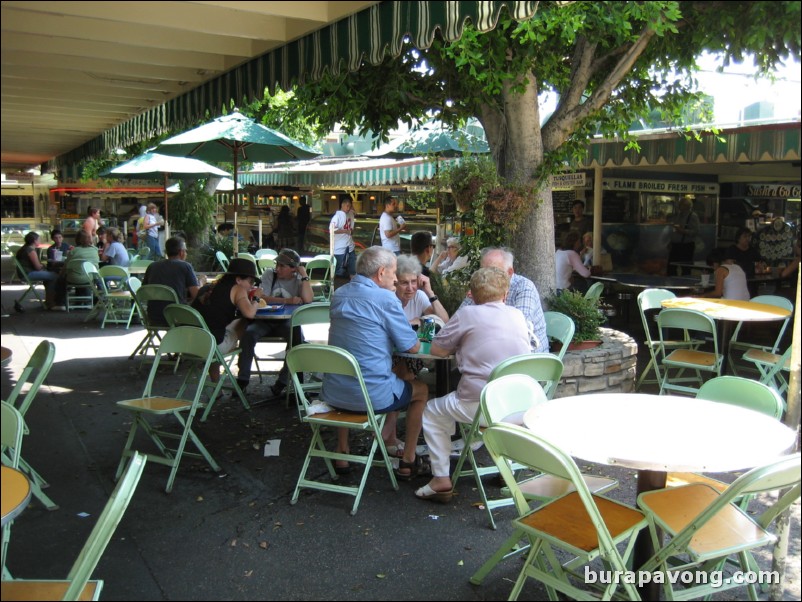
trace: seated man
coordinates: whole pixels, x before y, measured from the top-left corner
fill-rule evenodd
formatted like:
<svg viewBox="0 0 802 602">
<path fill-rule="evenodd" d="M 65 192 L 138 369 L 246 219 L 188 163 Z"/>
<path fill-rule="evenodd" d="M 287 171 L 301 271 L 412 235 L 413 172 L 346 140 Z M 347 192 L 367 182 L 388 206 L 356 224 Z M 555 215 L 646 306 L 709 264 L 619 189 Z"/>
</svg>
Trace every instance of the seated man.
<svg viewBox="0 0 802 602">
<path fill-rule="evenodd" d="M 374 411 L 380 414 L 407 409 L 405 448 L 396 473 L 401 480 L 410 480 L 418 474 L 421 465 L 416 455 L 416 448 L 421 429 L 421 420 L 428 393 L 427 385 L 417 380 L 403 381 L 392 372 L 392 356 L 394 349 L 416 354 L 420 347 L 416 334 L 406 318 L 394 290 L 396 275 L 396 258 L 393 252 L 380 247 L 369 247 L 357 259 L 357 275 L 347 284 L 335 290 L 332 298 L 329 343 L 345 349 L 354 355 L 361 369 Z M 331 406 L 348 411 L 365 412 L 357 382 L 353 378 L 326 373 L 323 381 L 321 397 Z M 338 432 L 338 452 L 349 453 L 349 445 L 347 428 Z M 382 437 L 386 441 L 395 435 L 395 421 L 386 420 Z M 336 461 L 335 466 L 338 472 L 348 471 L 351 467 Z"/>
<path fill-rule="evenodd" d="M 267 268 L 261 276 L 262 297 L 267 304 L 280 303 L 296 305 L 311 303 L 314 295 L 305 268 L 301 264 L 299 255 L 292 249 L 286 248 L 281 250 L 276 258 L 275 268 Z M 256 344 L 260 338 L 267 336 L 277 336 L 289 338 L 290 332 L 290 320 L 254 320 L 246 329 L 240 341 L 241 352 L 238 361 L 238 384 L 244 392 L 249 383 Z M 273 398 L 281 396 L 288 383 L 288 373 L 286 362 L 282 367 L 276 382 L 271 389 Z M 295 340 L 300 340 L 300 333 L 296 333 Z"/>
<path fill-rule="evenodd" d="M 175 290 L 180 303 L 190 304 L 194 301 L 199 289 L 199 284 L 192 265 L 186 261 L 187 252 L 186 241 L 180 237 L 172 237 L 165 242 L 166 260 L 156 261 L 148 266 L 144 276 L 143 284 L 158 284 L 167 286 Z M 150 301 L 148 305 L 148 317 L 153 324 L 166 325 L 162 310 L 169 303 L 161 301 Z"/>
<path fill-rule="evenodd" d="M 432 257 L 435 246 L 431 232 L 426 231 L 417 231 L 412 234 L 410 243 L 412 255 L 416 256 L 421 265 L 421 272 L 424 276 L 429 277 L 430 273 L 429 263 Z"/>
<path fill-rule="evenodd" d="M 510 289 L 506 299 L 506 304 L 517 308 L 523 313 L 530 331 L 532 352 L 549 352 L 548 338 L 546 331 L 546 324 L 539 293 L 534 283 L 526 277 L 514 273 L 514 256 L 510 251 L 504 248 L 487 248 L 482 253 L 479 267 L 498 267 L 507 273 L 510 277 Z M 460 309 L 474 303 L 469 294 L 462 303 Z"/>
<path fill-rule="evenodd" d="M 462 376 L 456 391 L 429 401 L 426 405 L 423 416 L 424 436 L 430 452 L 433 477 L 429 483 L 415 492 L 417 498 L 448 503 L 452 496 L 452 484 L 450 476 L 451 435 L 455 432 L 456 422 L 471 423 L 479 407 L 480 394 L 494 367 L 507 358 L 530 352 L 530 342 L 526 322 L 520 310 L 504 304 L 511 284 L 509 275 L 497 267 L 478 269 L 471 277 L 470 289 L 474 304 L 460 309 L 434 338 L 431 347 L 432 355 L 446 357 L 454 352 Z"/>
</svg>

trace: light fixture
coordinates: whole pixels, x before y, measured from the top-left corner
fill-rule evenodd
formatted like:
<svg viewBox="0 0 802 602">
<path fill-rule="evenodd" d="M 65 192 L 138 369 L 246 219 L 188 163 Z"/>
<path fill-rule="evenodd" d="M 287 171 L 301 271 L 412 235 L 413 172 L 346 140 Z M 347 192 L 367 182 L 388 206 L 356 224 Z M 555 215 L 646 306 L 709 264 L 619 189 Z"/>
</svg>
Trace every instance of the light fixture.
<svg viewBox="0 0 802 602">
<path fill-rule="evenodd" d="M 337 200 L 337 196 L 335 195 L 331 195 L 330 199 L 333 200 Z"/>
<path fill-rule="evenodd" d="M 372 194 L 369 198 L 370 201 L 375 201 L 375 196 L 373 195 Z"/>
<path fill-rule="evenodd" d="M 295 201 L 299 200 L 299 196 L 295 195 L 292 198 L 293 201 Z"/>
</svg>

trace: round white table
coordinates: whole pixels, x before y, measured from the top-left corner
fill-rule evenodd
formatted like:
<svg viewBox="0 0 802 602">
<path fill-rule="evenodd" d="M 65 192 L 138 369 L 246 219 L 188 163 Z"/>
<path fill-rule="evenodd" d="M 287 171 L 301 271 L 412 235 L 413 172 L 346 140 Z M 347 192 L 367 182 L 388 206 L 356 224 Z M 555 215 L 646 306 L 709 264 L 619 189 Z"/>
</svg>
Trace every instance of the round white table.
<svg viewBox="0 0 802 602">
<path fill-rule="evenodd" d="M 527 428 L 576 458 L 607 465 L 638 469 L 638 493 L 665 487 L 666 473 L 670 471 L 720 472 L 747 469 L 766 463 L 791 450 L 795 441 L 795 432 L 772 417 L 734 405 L 678 396 L 640 394 L 600 393 L 554 399 L 537 405 L 524 414 L 524 423 Z M 634 566 L 639 567 L 653 554 L 653 548 L 647 531 L 638 536 L 633 559 Z M 643 599 L 659 599 L 659 588 Z"/>
</svg>

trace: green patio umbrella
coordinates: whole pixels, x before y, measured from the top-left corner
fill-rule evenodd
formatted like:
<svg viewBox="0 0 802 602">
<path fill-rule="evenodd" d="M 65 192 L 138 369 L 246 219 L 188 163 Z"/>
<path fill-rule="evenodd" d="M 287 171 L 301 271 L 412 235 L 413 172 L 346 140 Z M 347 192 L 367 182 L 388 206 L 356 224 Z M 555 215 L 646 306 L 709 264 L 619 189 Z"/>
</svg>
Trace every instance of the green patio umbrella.
<svg viewBox="0 0 802 602">
<path fill-rule="evenodd" d="M 215 176 L 226 177 L 230 175 L 225 171 L 196 159 L 171 156 L 151 152 L 147 152 L 118 166 L 100 173 L 105 177 L 125 179 L 141 179 L 162 180 L 164 185 L 164 199 L 165 221 L 169 219 L 167 182 L 168 178 L 182 178 Z"/>
<path fill-rule="evenodd" d="M 240 113 L 236 112 L 218 118 L 209 123 L 173 137 L 161 143 L 157 149 L 161 153 L 176 156 L 193 157 L 216 162 L 234 162 L 234 187 L 237 191 L 237 179 L 238 163 L 242 161 L 271 163 L 296 159 L 307 159 L 321 154 L 312 148 L 281 133 L 262 125 Z"/>
</svg>

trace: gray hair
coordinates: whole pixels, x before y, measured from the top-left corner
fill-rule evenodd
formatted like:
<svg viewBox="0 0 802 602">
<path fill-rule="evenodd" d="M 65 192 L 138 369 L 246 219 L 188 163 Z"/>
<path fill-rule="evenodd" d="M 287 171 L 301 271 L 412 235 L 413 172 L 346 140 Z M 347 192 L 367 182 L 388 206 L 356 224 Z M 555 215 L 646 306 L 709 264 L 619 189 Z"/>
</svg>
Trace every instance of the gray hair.
<svg viewBox="0 0 802 602">
<path fill-rule="evenodd" d="M 397 257 L 397 262 L 396 275 L 410 275 L 419 276 L 421 273 L 422 267 L 420 262 L 417 257 L 410 255 L 401 255 Z"/>
<path fill-rule="evenodd" d="M 356 268 L 357 274 L 370 278 L 376 275 L 380 268 L 391 268 L 395 266 L 396 260 L 396 256 L 391 251 L 378 246 L 372 246 L 361 253 L 357 259 Z"/>
<path fill-rule="evenodd" d="M 460 241 L 458 237 L 449 237 L 446 242 L 446 246 L 456 246 L 457 249 L 459 249 L 461 245 L 460 246 Z"/>
<path fill-rule="evenodd" d="M 481 254 L 480 265 L 483 267 L 490 267 L 494 266 L 506 270 L 513 268 L 514 262 L 514 255 L 510 250 L 504 247 L 489 247 L 482 250 Z M 491 263 L 486 263 L 486 260 Z"/>
</svg>

